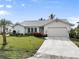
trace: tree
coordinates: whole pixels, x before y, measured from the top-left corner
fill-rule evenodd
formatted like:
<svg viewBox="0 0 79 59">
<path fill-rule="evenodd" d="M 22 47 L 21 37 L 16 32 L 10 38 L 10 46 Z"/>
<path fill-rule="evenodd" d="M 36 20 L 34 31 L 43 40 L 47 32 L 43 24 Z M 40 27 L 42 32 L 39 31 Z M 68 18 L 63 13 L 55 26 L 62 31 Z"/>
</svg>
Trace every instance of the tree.
<svg viewBox="0 0 79 59">
<path fill-rule="evenodd" d="M 75 38 L 76 36 L 76 34 L 75 29 L 71 29 L 69 34 L 70 38 Z"/>
<path fill-rule="evenodd" d="M 6 25 L 11 24 L 12 24 L 11 21 L 5 20 L 6 19 L 1 19 L 0 21 L 0 25 L 2 28 L 2 33 L 3 41 L 3 45 L 6 45 L 7 44 L 6 37 Z"/>
<path fill-rule="evenodd" d="M 53 15 L 52 13 L 49 17 L 50 19 L 54 19 L 55 17 L 54 13 Z"/>
</svg>

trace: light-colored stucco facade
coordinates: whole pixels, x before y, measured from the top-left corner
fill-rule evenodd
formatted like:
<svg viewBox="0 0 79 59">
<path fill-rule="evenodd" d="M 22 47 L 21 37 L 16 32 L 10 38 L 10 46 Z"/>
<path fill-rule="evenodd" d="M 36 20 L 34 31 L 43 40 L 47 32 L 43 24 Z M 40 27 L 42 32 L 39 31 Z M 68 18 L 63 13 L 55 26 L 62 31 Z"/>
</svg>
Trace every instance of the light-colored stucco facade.
<svg viewBox="0 0 79 59">
<path fill-rule="evenodd" d="M 36 26 L 31 27 L 33 26 L 27 27 L 26 27 L 19 25 L 15 25 L 17 26 L 14 26 L 13 30 L 15 30 L 17 34 L 18 33 L 23 33 L 21 34 L 32 33 L 30 32 L 28 32 L 28 28 L 30 28 L 29 31 L 31 31 L 31 28 L 34 28 L 32 29 L 37 28 L 37 32 L 39 32 L 39 27 L 34 27 Z M 35 30 L 32 31 L 35 32 Z"/>
<path fill-rule="evenodd" d="M 70 25 L 59 21 L 58 22 L 54 21 L 55 22 L 52 22 L 44 26 L 44 33 L 49 33 L 47 32 L 49 27 L 60 27 L 58 28 L 63 27 L 64 27 L 68 30 L 66 31 L 70 31 L 71 27 Z"/>
<path fill-rule="evenodd" d="M 27 33 L 31 33 L 38 32 L 39 33 L 40 32 L 46 34 L 48 34 L 49 27 L 55 28 L 53 27 L 57 28 L 56 27 L 58 28 L 59 26 L 59 28 L 64 27 L 68 30 L 66 31 L 70 31 L 71 27 L 72 24 L 67 21 L 66 21 L 59 19 L 54 19 L 56 20 L 50 19 L 51 20 L 47 19 L 49 20 L 44 20 L 38 21 L 40 20 L 36 21 L 25 21 L 18 24 L 17 24 L 10 26 L 6 26 L 6 32 L 9 33 L 15 31 L 16 31 L 16 33 L 26 34 Z M 0 32 L 2 32 L 2 28 L 0 26 Z"/>
<path fill-rule="evenodd" d="M 46 20 L 44 21 L 34 21 L 32 22 L 28 21 L 30 22 L 27 21 L 23 23 L 15 25 L 13 29 L 14 31 L 15 29 L 16 33 L 20 33 L 24 34 L 28 33 L 39 32 L 37 33 L 41 32 L 45 34 L 48 34 L 48 31 L 49 27 L 55 28 L 53 27 L 57 28 L 55 27 L 59 28 L 63 28 L 62 27 L 66 28 L 67 31 L 70 31 L 71 27 L 72 24 L 61 20 Z M 25 23 L 25 24 L 24 25 L 24 23 Z M 31 26 L 31 24 L 32 24 L 32 25 Z"/>
</svg>

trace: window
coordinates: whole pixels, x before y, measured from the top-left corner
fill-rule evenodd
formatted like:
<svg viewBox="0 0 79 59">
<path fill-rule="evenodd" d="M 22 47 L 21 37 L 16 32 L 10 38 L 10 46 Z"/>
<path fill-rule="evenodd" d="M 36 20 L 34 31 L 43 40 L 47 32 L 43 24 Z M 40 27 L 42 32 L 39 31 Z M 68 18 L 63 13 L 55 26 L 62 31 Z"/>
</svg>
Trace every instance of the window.
<svg viewBox="0 0 79 59">
<path fill-rule="evenodd" d="M 37 32 L 37 28 L 28 28 L 28 33 L 30 33 Z"/>
<path fill-rule="evenodd" d="M 44 32 L 44 27 L 39 27 L 39 32 Z"/>
<path fill-rule="evenodd" d="M 33 28 L 31 28 L 31 33 L 33 33 Z"/>
<path fill-rule="evenodd" d="M 28 28 L 28 33 L 30 33 L 30 28 Z"/>
<path fill-rule="evenodd" d="M 35 32 L 37 32 L 37 28 L 35 28 Z"/>
</svg>

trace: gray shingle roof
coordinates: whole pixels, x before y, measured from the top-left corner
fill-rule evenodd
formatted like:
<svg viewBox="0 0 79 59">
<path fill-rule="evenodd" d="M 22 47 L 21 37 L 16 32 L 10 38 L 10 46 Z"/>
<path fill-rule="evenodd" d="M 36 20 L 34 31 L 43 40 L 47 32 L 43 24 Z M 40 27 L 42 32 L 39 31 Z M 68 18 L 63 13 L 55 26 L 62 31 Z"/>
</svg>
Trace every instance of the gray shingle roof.
<svg viewBox="0 0 79 59">
<path fill-rule="evenodd" d="M 20 25 L 25 26 L 29 26 L 27 27 L 32 26 L 44 26 L 44 25 L 56 20 L 57 22 L 57 20 L 61 21 L 70 25 L 73 25 L 66 20 L 62 19 L 56 19 L 54 20 L 48 20 L 36 21 L 25 21 L 20 23 Z"/>
<path fill-rule="evenodd" d="M 25 21 L 21 23 L 20 24 L 24 26 L 42 26 L 48 23 L 49 22 L 51 21 L 48 20 L 44 20 L 40 21 Z"/>
</svg>

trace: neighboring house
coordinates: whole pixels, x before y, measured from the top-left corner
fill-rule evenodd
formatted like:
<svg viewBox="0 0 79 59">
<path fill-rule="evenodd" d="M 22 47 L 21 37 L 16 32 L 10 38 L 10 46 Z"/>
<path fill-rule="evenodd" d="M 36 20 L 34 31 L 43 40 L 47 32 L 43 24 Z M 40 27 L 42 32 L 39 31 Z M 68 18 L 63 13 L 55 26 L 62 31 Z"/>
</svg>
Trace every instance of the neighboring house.
<svg viewBox="0 0 79 59">
<path fill-rule="evenodd" d="M 51 34 L 51 31 L 59 30 L 61 34 L 62 30 L 70 31 L 71 27 L 73 24 L 70 23 L 66 20 L 62 19 L 58 19 L 52 20 L 53 19 L 48 19 L 48 20 L 34 21 L 25 21 L 18 24 L 14 25 L 13 30 L 17 32 L 15 33 L 23 33 L 21 34 L 30 33 L 37 32 L 41 32 L 45 34 L 48 34 L 49 31 Z M 65 34 L 65 33 L 66 32 L 62 33 Z M 56 35 L 57 35 L 57 34 L 56 33 Z"/>
<path fill-rule="evenodd" d="M 13 26 L 15 25 L 11 24 L 8 24 L 10 25 L 6 25 L 6 30 L 5 28 L 6 32 L 6 33 L 10 33 L 13 32 Z M 3 28 L 1 26 L 0 28 L 0 33 L 4 32 L 3 31 Z"/>
</svg>

